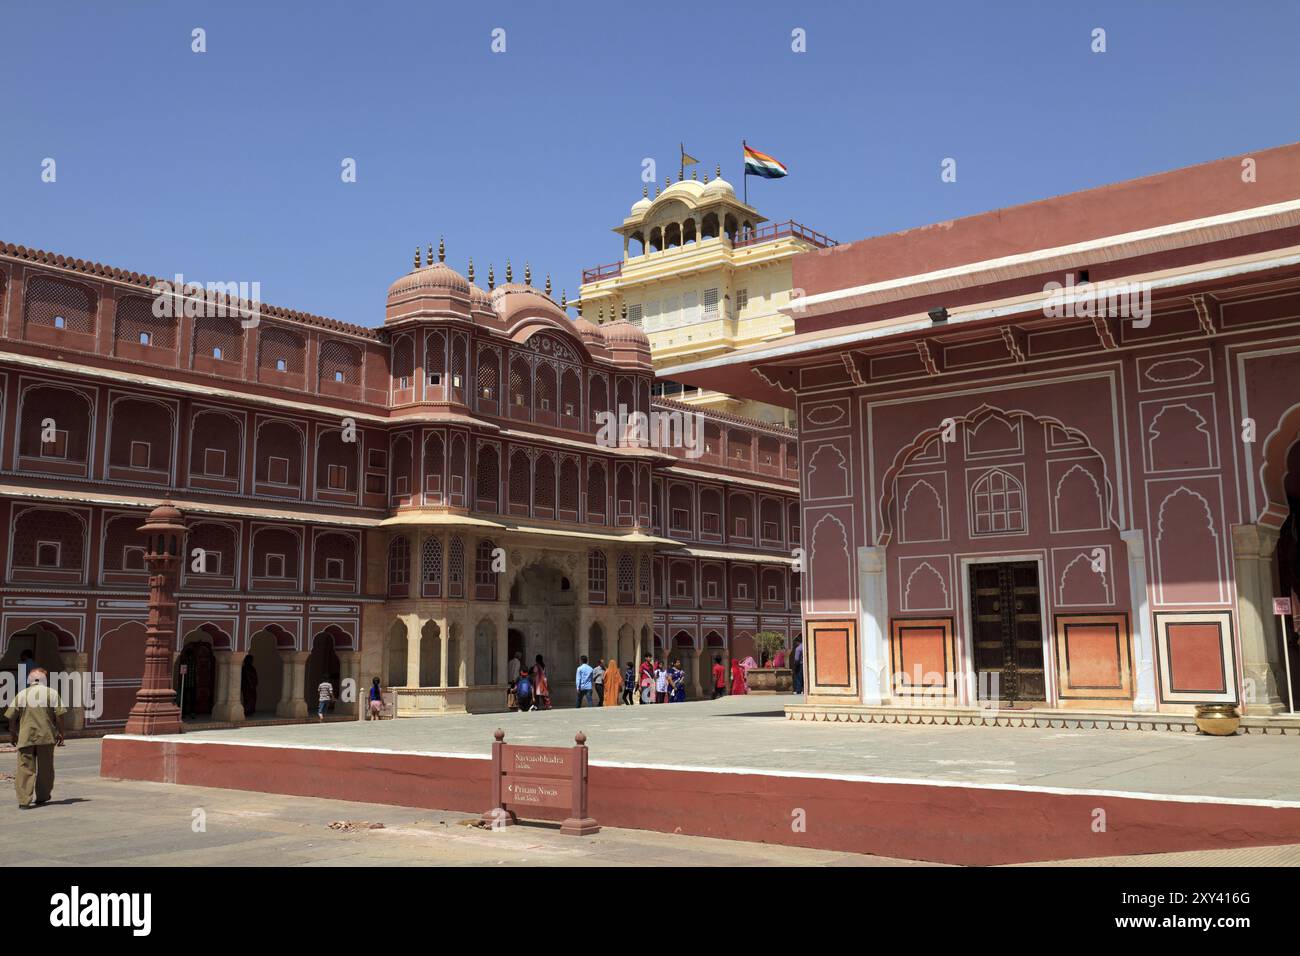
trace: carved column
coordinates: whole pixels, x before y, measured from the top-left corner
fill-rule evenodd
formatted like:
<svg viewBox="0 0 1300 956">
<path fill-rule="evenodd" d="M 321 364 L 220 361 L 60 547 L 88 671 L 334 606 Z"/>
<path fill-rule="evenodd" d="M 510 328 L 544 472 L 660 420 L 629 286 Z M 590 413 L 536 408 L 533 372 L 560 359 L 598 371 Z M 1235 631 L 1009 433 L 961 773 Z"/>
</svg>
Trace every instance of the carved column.
<svg viewBox="0 0 1300 956">
<path fill-rule="evenodd" d="M 309 652 L 295 652 L 291 655 L 292 673 L 292 694 L 290 702 L 290 717 L 301 718 L 308 716 L 308 707 L 306 698 L 305 675 L 305 666 L 310 656 Z"/>
<path fill-rule="evenodd" d="M 865 705 L 877 706 L 889 703 L 888 628 L 888 594 L 886 586 L 886 549 L 882 547 L 860 547 L 858 551 L 861 647 L 862 663 L 860 678 L 862 700 Z M 814 693 L 811 687 L 805 686 L 805 694 Z M 805 656 L 811 648 L 805 640 Z"/>
<path fill-rule="evenodd" d="M 280 698 L 276 708 L 277 717 L 289 718 L 294 716 L 293 701 L 293 653 L 285 650 L 278 650 L 277 654 L 281 665 L 281 675 Z"/>
<path fill-rule="evenodd" d="M 244 654 L 232 651 L 216 651 L 214 654 L 218 670 L 216 693 L 217 701 L 213 714 L 214 720 L 236 723 L 243 723 L 244 717 L 241 696 L 241 671 Z"/>
<path fill-rule="evenodd" d="M 420 665 L 421 659 L 422 623 L 418 615 L 410 614 L 403 617 L 407 632 L 407 661 L 405 687 L 421 687 Z"/>
<path fill-rule="evenodd" d="M 1249 715 L 1272 715 L 1284 710 L 1285 679 L 1281 672 L 1280 622 L 1272 615 L 1272 598 L 1277 592 L 1275 577 L 1275 556 L 1279 534 L 1279 530 L 1258 524 L 1245 524 L 1232 526 L 1233 545 L 1244 694 L 1242 713 Z"/>
<path fill-rule="evenodd" d="M 1127 547 L 1128 565 L 1128 579 L 1130 594 L 1134 667 L 1134 711 L 1157 711 L 1155 671 L 1154 664 L 1155 656 L 1143 530 L 1136 529 L 1120 533 Z"/>
<path fill-rule="evenodd" d="M 181 717 L 172 685 L 171 650 L 175 639 L 176 573 L 183 556 L 185 526 L 183 514 L 166 501 L 153 511 L 140 530 L 147 538 L 145 562 L 149 570 L 149 605 L 143 679 L 125 727 L 125 733 L 146 735 L 176 733 L 181 730 Z"/>
</svg>

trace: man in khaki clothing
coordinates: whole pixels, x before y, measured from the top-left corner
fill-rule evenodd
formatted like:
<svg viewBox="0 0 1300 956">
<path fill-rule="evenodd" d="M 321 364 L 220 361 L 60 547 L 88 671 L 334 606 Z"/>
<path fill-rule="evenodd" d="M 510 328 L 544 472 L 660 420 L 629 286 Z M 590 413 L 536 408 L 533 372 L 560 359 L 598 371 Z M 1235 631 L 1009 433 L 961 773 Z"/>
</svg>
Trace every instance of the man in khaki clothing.
<svg viewBox="0 0 1300 956">
<path fill-rule="evenodd" d="M 48 684 L 49 672 L 38 668 L 31 671 L 27 688 L 18 693 L 14 702 L 4 713 L 9 725 L 10 743 L 18 748 L 18 764 L 15 780 L 18 803 L 21 810 L 49 802 L 55 778 L 54 763 L 54 747 L 64 742 L 63 719 L 66 711 L 57 694 Z"/>
</svg>

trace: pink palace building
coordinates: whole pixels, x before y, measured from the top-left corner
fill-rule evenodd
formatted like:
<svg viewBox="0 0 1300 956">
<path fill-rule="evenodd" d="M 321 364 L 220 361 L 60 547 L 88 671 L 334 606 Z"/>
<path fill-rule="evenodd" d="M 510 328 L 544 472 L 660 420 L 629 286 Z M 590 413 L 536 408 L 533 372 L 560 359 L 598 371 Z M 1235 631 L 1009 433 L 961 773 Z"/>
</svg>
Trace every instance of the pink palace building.
<svg viewBox="0 0 1300 956">
<path fill-rule="evenodd" d="M 0 245 L 0 522 L 10 532 L 0 555 L 0 670 L 14 671 L 24 650 L 49 669 L 102 674 L 101 707 L 73 712 L 75 726 L 120 728 L 142 681 L 148 584 L 140 525 L 159 502 L 172 500 L 189 525 L 177 598 L 173 675 L 188 716 L 224 722 L 306 716 L 320 680 L 382 681 L 401 715 L 504 709 L 511 658 L 545 656 L 556 703 L 572 702 L 578 655 L 627 662 L 651 653 L 681 658 L 693 697 L 706 695 L 712 658 L 755 655 L 755 634 L 773 630 L 790 642 L 799 635 L 797 446 L 791 429 L 707 413 L 693 448 L 601 437 L 601 413 L 682 413 L 681 405 L 650 399 L 653 374 L 646 334 L 627 321 L 598 326 L 568 314 L 530 279 L 480 286 L 429 252 L 389 287 L 380 327 L 359 326 L 264 304 L 253 322 L 214 292 L 158 316 L 153 277 L 19 246 Z M 246 658 L 258 674 L 256 699 L 240 693 Z"/>
<path fill-rule="evenodd" d="M 800 443 L 805 627 L 810 646 L 810 693 L 793 718 L 886 721 L 912 719 L 1004 723 L 1083 721 L 1089 726 L 1187 726 L 1195 704 L 1237 703 L 1251 728 L 1289 725 L 1290 686 L 1300 675 L 1295 629 L 1300 499 L 1300 145 L 1292 145 L 803 254 L 794 259 L 793 336 L 662 372 L 667 378 L 796 407 Z"/>
</svg>

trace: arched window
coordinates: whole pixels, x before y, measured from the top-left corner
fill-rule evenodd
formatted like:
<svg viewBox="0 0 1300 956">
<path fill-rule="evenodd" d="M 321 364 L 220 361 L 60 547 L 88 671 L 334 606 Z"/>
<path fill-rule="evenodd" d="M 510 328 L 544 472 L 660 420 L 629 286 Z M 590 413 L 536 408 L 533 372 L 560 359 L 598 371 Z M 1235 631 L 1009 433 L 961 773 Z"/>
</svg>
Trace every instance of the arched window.
<svg viewBox="0 0 1300 956">
<path fill-rule="evenodd" d="M 650 600 L 651 578 L 651 565 L 649 555 L 643 555 L 640 560 L 638 580 L 639 587 L 638 602 L 642 604 L 648 604 Z"/>
<path fill-rule="evenodd" d="M 619 557 L 617 569 L 617 580 L 620 602 L 631 601 L 635 586 L 634 575 L 634 560 L 631 554 L 624 552 Z"/>
<path fill-rule="evenodd" d="M 527 515 L 530 501 L 530 462 L 527 453 L 522 449 L 516 449 L 511 453 L 510 462 L 509 487 L 509 502 L 513 514 L 517 510 Z"/>
<path fill-rule="evenodd" d="M 559 492 L 559 508 L 572 520 L 576 520 L 580 490 L 578 465 L 576 459 L 566 456 L 560 467 Z"/>
<path fill-rule="evenodd" d="M 996 468 L 991 470 L 979 479 L 972 489 L 972 500 L 973 534 L 978 535 L 992 535 L 1018 533 L 1025 531 L 1024 494 L 1020 481 L 1007 472 Z"/>
<path fill-rule="evenodd" d="M 588 480 L 586 496 L 587 519 L 596 523 L 604 523 L 606 518 L 607 504 L 606 473 L 603 462 L 593 460 L 588 467 Z"/>
<path fill-rule="evenodd" d="M 476 506 L 478 510 L 494 513 L 499 510 L 499 468 L 498 453 L 495 446 L 487 445 L 480 445 L 478 450 L 476 480 Z"/>
<path fill-rule="evenodd" d="M 422 595 L 427 598 L 437 598 L 441 596 L 442 590 L 443 562 L 443 551 L 441 542 L 437 537 L 431 536 L 424 541 L 422 548 L 421 576 L 422 586 Z"/>
<path fill-rule="evenodd" d="M 115 346 L 119 344 L 139 345 L 169 350 L 174 349 L 176 344 L 176 319 L 169 316 L 155 316 L 153 307 L 154 299 L 142 296 L 131 295 L 118 300 L 116 308 L 114 336 Z"/>
<path fill-rule="evenodd" d="M 38 275 L 28 279 L 26 290 L 26 322 L 28 327 L 37 326 L 87 335 L 94 335 L 97 299 L 94 293 L 86 287 L 50 276 Z"/>
<path fill-rule="evenodd" d="M 304 370 L 305 343 L 301 337 L 289 331 L 263 325 L 260 330 L 258 364 L 259 373 L 278 373 L 294 375 L 301 375 Z"/>
<path fill-rule="evenodd" d="M 588 584 L 589 598 L 592 603 L 605 603 L 607 584 L 607 560 L 603 551 L 593 549 L 589 554 L 589 580 Z"/>
<path fill-rule="evenodd" d="M 326 340 L 321 346 L 318 364 L 318 383 L 325 386 L 337 385 L 357 386 L 361 385 L 361 350 L 353 345 L 337 340 Z"/>
<path fill-rule="evenodd" d="M 403 535 L 391 539 L 388 556 L 389 594 L 396 596 L 406 596 L 409 587 L 410 573 L 410 552 L 408 540 Z"/>
<path fill-rule="evenodd" d="M 449 546 L 448 571 L 448 597 L 455 599 L 464 598 L 465 562 L 465 551 L 463 539 L 458 535 L 451 538 Z"/>
<path fill-rule="evenodd" d="M 542 518 L 550 518 L 554 516 L 556 504 L 556 480 L 554 460 L 549 453 L 542 453 L 536 460 L 534 472 L 534 485 L 533 502 L 535 515 Z"/>
<path fill-rule="evenodd" d="M 497 575 L 493 568 L 493 554 L 496 545 L 490 540 L 484 539 L 479 542 L 476 548 L 475 565 L 475 600 L 497 601 Z"/>
</svg>

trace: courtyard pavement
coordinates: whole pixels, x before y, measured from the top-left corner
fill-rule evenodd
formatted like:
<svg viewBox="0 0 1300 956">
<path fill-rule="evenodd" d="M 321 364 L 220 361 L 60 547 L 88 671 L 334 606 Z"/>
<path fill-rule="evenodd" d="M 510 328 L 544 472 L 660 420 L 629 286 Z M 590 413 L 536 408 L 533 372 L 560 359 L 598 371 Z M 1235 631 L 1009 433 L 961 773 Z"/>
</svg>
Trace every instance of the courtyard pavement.
<svg viewBox="0 0 1300 956">
<path fill-rule="evenodd" d="M 19 812 L 12 797 L 13 753 L 0 753 L 0 833 L 0 867 L 27 866 L 358 866 L 852 866 L 928 866 L 932 864 L 848 853 L 611 828 L 587 839 L 562 836 L 554 825 L 528 824 L 493 833 L 467 824 L 471 814 L 189 786 L 103 779 L 99 775 L 100 740 L 73 740 L 57 751 L 57 778 L 53 801 L 44 807 Z M 1300 866 L 1300 845 L 1065 861 L 1062 866 Z M 334 822 L 383 823 L 383 829 L 331 830 Z M 195 832 L 196 811 L 202 811 L 204 829 Z"/>
<path fill-rule="evenodd" d="M 495 728 L 504 729 L 507 742 L 543 746 L 569 746 L 579 729 L 587 735 L 592 762 L 720 770 L 746 770 L 792 775 L 844 775 L 937 782 L 1209 797 L 1239 800 L 1300 801 L 1300 737 L 1252 734 L 1225 738 L 1170 732 L 788 722 L 782 707 L 798 699 L 791 696 L 746 696 L 680 704 L 483 715 L 450 715 L 425 718 L 247 728 L 188 733 L 177 739 L 350 749 L 357 748 L 451 754 L 489 754 Z"/>
</svg>

